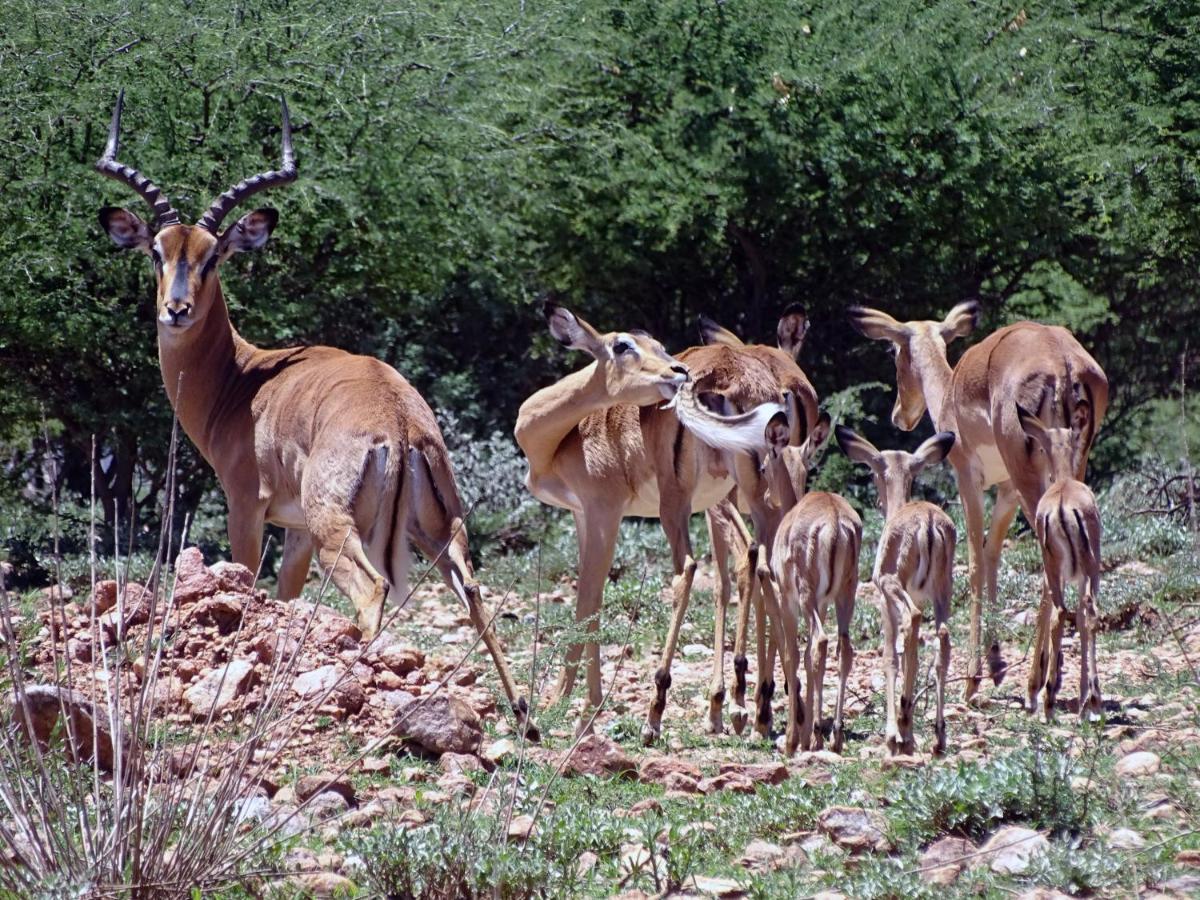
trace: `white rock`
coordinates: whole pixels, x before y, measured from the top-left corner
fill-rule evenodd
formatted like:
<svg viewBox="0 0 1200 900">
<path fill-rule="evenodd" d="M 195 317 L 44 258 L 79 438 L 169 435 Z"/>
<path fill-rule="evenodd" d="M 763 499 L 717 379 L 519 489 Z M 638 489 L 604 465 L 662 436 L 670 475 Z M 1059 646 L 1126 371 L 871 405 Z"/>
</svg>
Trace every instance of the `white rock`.
<svg viewBox="0 0 1200 900">
<path fill-rule="evenodd" d="M 985 864 L 998 874 L 1018 875 L 1027 871 L 1033 858 L 1044 854 L 1049 848 L 1049 843 L 1046 837 L 1038 831 L 1018 826 L 1007 826 L 994 833 L 981 848 L 976 864 Z"/>
<path fill-rule="evenodd" d="M 238 694 L 253 669 L 253 665 L 248 661 L 235 658 L 225 666 L 209 670 L 184 692 L 184 698 L 190 706 L 193 715 L 206 716 L 211 712 L 219 712 L 229 705 Z"/>
<path fill-rule="evenodd" d="M 1160 757 L 1156 753 L 1149 751 L 1136 751 L 1125 756 L 1116 764 L 1115 771 L 1117 775 L 1127 778 L 1138 778 L 1156 774 L 1159 770 L 1161 763 Z"/>
</svg>

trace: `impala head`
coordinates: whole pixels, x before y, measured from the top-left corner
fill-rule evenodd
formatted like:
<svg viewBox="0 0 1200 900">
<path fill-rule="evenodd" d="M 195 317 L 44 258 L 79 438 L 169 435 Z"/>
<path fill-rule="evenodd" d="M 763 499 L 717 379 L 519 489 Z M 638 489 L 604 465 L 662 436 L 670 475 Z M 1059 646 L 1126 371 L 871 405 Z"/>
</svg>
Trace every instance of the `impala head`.
<svg viewBox="0 0 1200 900">
<path fill-rule="evenodd" d="M 831 420 L 827 413 L 821 412 L 816 423 L 806 438 L 801 439 L 804 432 L 803 413 L 793 393 L 787 394 L 787 411 L 775 414 L 765 428 L 765 440 L 768 448 L 764 464 L 770 500 L 776 506 L 787 510 L 806 494 L 808 477 L 818 452 L 830 434 Z"/>
<path fill-rule="evenodd" d="M 779 349 L 788 354 L 793 360 L 797 360 L 809 327 L 809 322 L 804 308 L 798 304 L 792 304 L 786 308 L 777 324 L 777 340 Z M 699 320 L 699 328 L 702 344 L 722 344 L 736 348 L 746 347 L 745 343 L 735 334 L 706 316 L 701 316 Z"/>
<path fill-rule="evenodd" d="M 661 343 L 643 331 L 600 333 L 591 325 L 564 307 L 547 300 L 543 309 L 551 334 L 564 346 L 586 352 L 594 358 L 612 396 L 632 405 L 651 405 L 663 399 L 672 399 L 689 377 L 688 367 L 667 354 Z"/>
<path fill-rule="evenodd" d="M 891 418 L 894 426 L 908 432 L 917 426 L 926 410 L 922 367 L 928 359 L 946 359 L 946 345 L 956 338 L 969 334 L 977 324 L 980 311 L 976 300 L 957 304 L 942 321 L 920 321 L 900 322 L 883 311 L 862 307 L 851 307 L 848 312 L 852 326 L 867 338 L 891 341 L 896 365 L 897 395 Z"/>
<path fill-rule="evenodd" d="M 140 172 L 117 161 L 123 90 L 117 98 L 104 153 L 95 166 L 100 173 L 129 186 L 149 204 L 156 214 L 150 224 L 128 209 L 104 206 L 99 213 L 100 223 L 120 248 L 140 251 L 152 259 L 157 281 L 157 318 L 161 338 L 173 338 L 204 319 L 212 302 L 217 267 L 235 253 L 260 248 L 266 243 L 278 220 L 278 212 L 267 207 L 249 212 L 222 232 L 221 224 L 228 212 L 255 192 L 294 181 L 297 173 L 292 146 L 290 120 L 286 102 L 282 102 L 282 169 L 263 173 L 242 181 L 216 199 L 195 226 L 184 224 L 161 190 Z"/>
<path fill-rule="evenodd" d="M 844 426 L 836 428 L 836 440 L 843 451 L 851 460 L 868 466 L 871 470 L 885 519 L 910 500 L 913 482 L 925 467 L 942 461 L 953 447 L 956 437 L 953 432 L 941 432 L 923 442 L 914 453 L 899 451 L 881 451 L 864 438 Z"/>
<path fill-rule="evenodd" d="M 1071 421 L 1069 427 L 1050 427 L 1040 418 L 1017 403 L 1016 407 L 1018 419 L 1027 439 L 1027 451 L 1031 456 L 1039 451 L 1043 458 L 1042 465 L 1051 482 L 1057 483 L 1074 479 L 1081 466 L 1086 438 L 1091 423 L 1091 406 L 1086 400 L 1077 400 L 1071 412 Z"/>
</svg>

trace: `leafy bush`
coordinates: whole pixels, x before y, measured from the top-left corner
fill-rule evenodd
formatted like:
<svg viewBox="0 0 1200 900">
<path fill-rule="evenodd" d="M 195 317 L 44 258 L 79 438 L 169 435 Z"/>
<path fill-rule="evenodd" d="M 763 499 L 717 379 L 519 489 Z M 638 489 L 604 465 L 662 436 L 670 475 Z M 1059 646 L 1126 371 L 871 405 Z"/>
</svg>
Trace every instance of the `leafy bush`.
<svg viewBox="0 0 1200 900">
<path fill-rule="evenodd" d="M 1004 821 L 1020 821 L 1056 832 L 1077 833 L 1090 823 L 1086 798 L 1077 795 L 1069 782 L 1078 765 L 1062 742 L 1033 731 L 1028 747 L 979 763 L 960 762 L 957 766 L 921 771 L 896 780 L 889 794 L 895 810 L 892 820 L 896 833 L 919 845 L 944 834 L 957 834 L 979 840 Z"/>
</svg>

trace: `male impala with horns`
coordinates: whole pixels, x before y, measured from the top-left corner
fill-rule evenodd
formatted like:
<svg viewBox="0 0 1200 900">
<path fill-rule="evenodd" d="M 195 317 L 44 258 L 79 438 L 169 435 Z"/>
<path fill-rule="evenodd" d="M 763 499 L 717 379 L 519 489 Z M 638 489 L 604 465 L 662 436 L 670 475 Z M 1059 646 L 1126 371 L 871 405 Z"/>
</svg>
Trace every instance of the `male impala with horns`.
<svg viewBox="0 0 1200 900">
<path fill-rule="evenodd" d="M 287 105 L 282 106 L 282 168 L 242 181 L 216 199 L 195 226 L 185 225 L 160 189 L 134 169 L 116 160 L 123 92 L 114 111 L 106 148 L 96 169 L 135 190 L 155 211 L 150 223 L 128 210 L 104 206 L 99 219 L 117 246 L 145 253 L 153 262 L 157 284 L 157 322 L 160 365 L 167 393 L 185 432 L 216 473 L 228 502 L 228 534 L 234 560 L 256 571 L 266 521 L 287 529 L 277 591 L 282 599 L 299 596 L 314 552 L 337 586 L 354 604 L 364 638 L 372 638 L 382 626 L 385 596 L 406 594 L 410 540 L 435 562 L 443 578 L 465 604 L 496 665 L 504 690 L 519 721 L 527 721 L 528 703 L 519 693 L 483 605 L 470 561 L 462 507 L 442 435 L 427 403 L 399 373 L 379 360 L 321 346 L 266 350 L 245 341 L 231 325 L 217 269 L 234 254 L 264 247 L 279 218 L 275 209 L 254 209 L 223 230 L 222 223 L 231 210 L 256 192 L 290 183 L 297 177 Z"/>
</svg>

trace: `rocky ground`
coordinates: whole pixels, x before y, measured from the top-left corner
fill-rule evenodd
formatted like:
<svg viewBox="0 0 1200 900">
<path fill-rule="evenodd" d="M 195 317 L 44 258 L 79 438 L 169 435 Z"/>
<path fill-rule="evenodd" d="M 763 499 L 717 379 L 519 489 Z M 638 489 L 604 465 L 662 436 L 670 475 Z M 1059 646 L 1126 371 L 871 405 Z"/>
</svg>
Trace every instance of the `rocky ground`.
<svg viewBox="0 0 1200 900">
<path fill-rule="evenodd" d="M 963 654 L 955 654 L 948 712 L 950 753 L 887 760 L 882 743 L 882 661 L 877 642 L 858 639 L 847 708 L 850 737 L 842 757 L 823 750 L 785 759 L 771 741 L 704 734 L 710 673 L 711 574 L 703 570 L 697 582 L 696 607 L 710 612 L 685 628 L 659 745 L 646 751 L 637 740 L 657 660 L 656 634 L 603 646 L 606 701 L 593 735 L 575 743 L 574 728 L 582 697 L 536 715 L 546 734 L 541 746 L 525 746 L 504 709 L 488 659 L 478 648 L 464 609 L 441 587 L 420 587 L 381 638 L 364 647 L 358 627 L 340 611 L 310 600 L 281 603 L 255 589 L 251 572 L 232 564 L 207 565 L 194 547 L 179 555 L 171 601 L 155 600 L 140 586 L 103 582 L 79 600 L 45 595 L 14 623 L 28 637 L 29 680 L 43 684 L 35 730 L 47 737 L 64 699 L 85 715 L 114 694 L 131 703 L 144 696 L 165 734 L 171 768 L 179 775 L 218 776 L 234 747 L 262 738 L 245 775 L 239 815 L 293 836 L 282 864 L 293 873 L 288 890 L 322 895 L 372 886 L 355 834 L 440 824 L 452 810 L 500 822 L 500 843 L 522 848 L 578 803 L 602 807 L 621 833 L 578 855 L 572 892 L 621 893 L 903 895 L 935 885 L 971 894 L 1057 896 L 1056 892 L 1179 896 L 1200 893 L 1200 844 L 1189 799 L 1200 794 L 1195 662 L 1200 661 L 1200 620 L 1163 622 L 1153 605 L 1108 610 L 1100 660 L 1107 715 L 1096 727 L 1082 727 L 1068 705 L 1076 693 L 1077 641 L 1066 640 L 1065 711 L 1044 729 L 1019 709 L 1027 663 L 1020 640 L 1008 642 L 1008 678 L 974 707 L 960 703 Z M 1104 808 L 1056 830 L 1035 812 L 955 813 L 955 799 L 914 825 L 903 816 L 904 791 L 940 791 L 971 806 L 974 772 L 990 778 L 1032 743 L 1052 747 L 1067 766 L 1056 789 Z M 499 626 L 516 672 L 530 672 L 535 643 L 541 656 L 536 687 L 549 678 L 555 623 L 566 617 L 569 583 L 539 597 L 484 594 L 490 606 L 504 606 Z M 1142 876 L 1108 883 L 1086 873 L 1065 881 L 1053 874 L 1074 847 L 1132 864 L 1151 847 L 1155 861 Z M 929 746 L 932 708 L 929 690 L 919 701 L 918 741 Z M 1154 578 L 1155 569 L 1131 562 L 1105 579 Z M 1012 608 L 1012 633 L 1028 641 L 1031 611 Z M 836 689 L 836 658 L 826 676 L 827 715 Z M 695 846 L 697 862 L 680 873 L 681 848 Z M 869 584 L 860 590 L 859 606 L 869 610 L 876 599 Z M 726 683 L 732 689 L 732 651 L 725 647 Z M 980 803 L 1004 806 L 1007 787 Z M 871 866 L 881 866 L 882 888 L 872 887 Z M 705 833 L 724 850 L 706 853 Z"/>
</svg>

